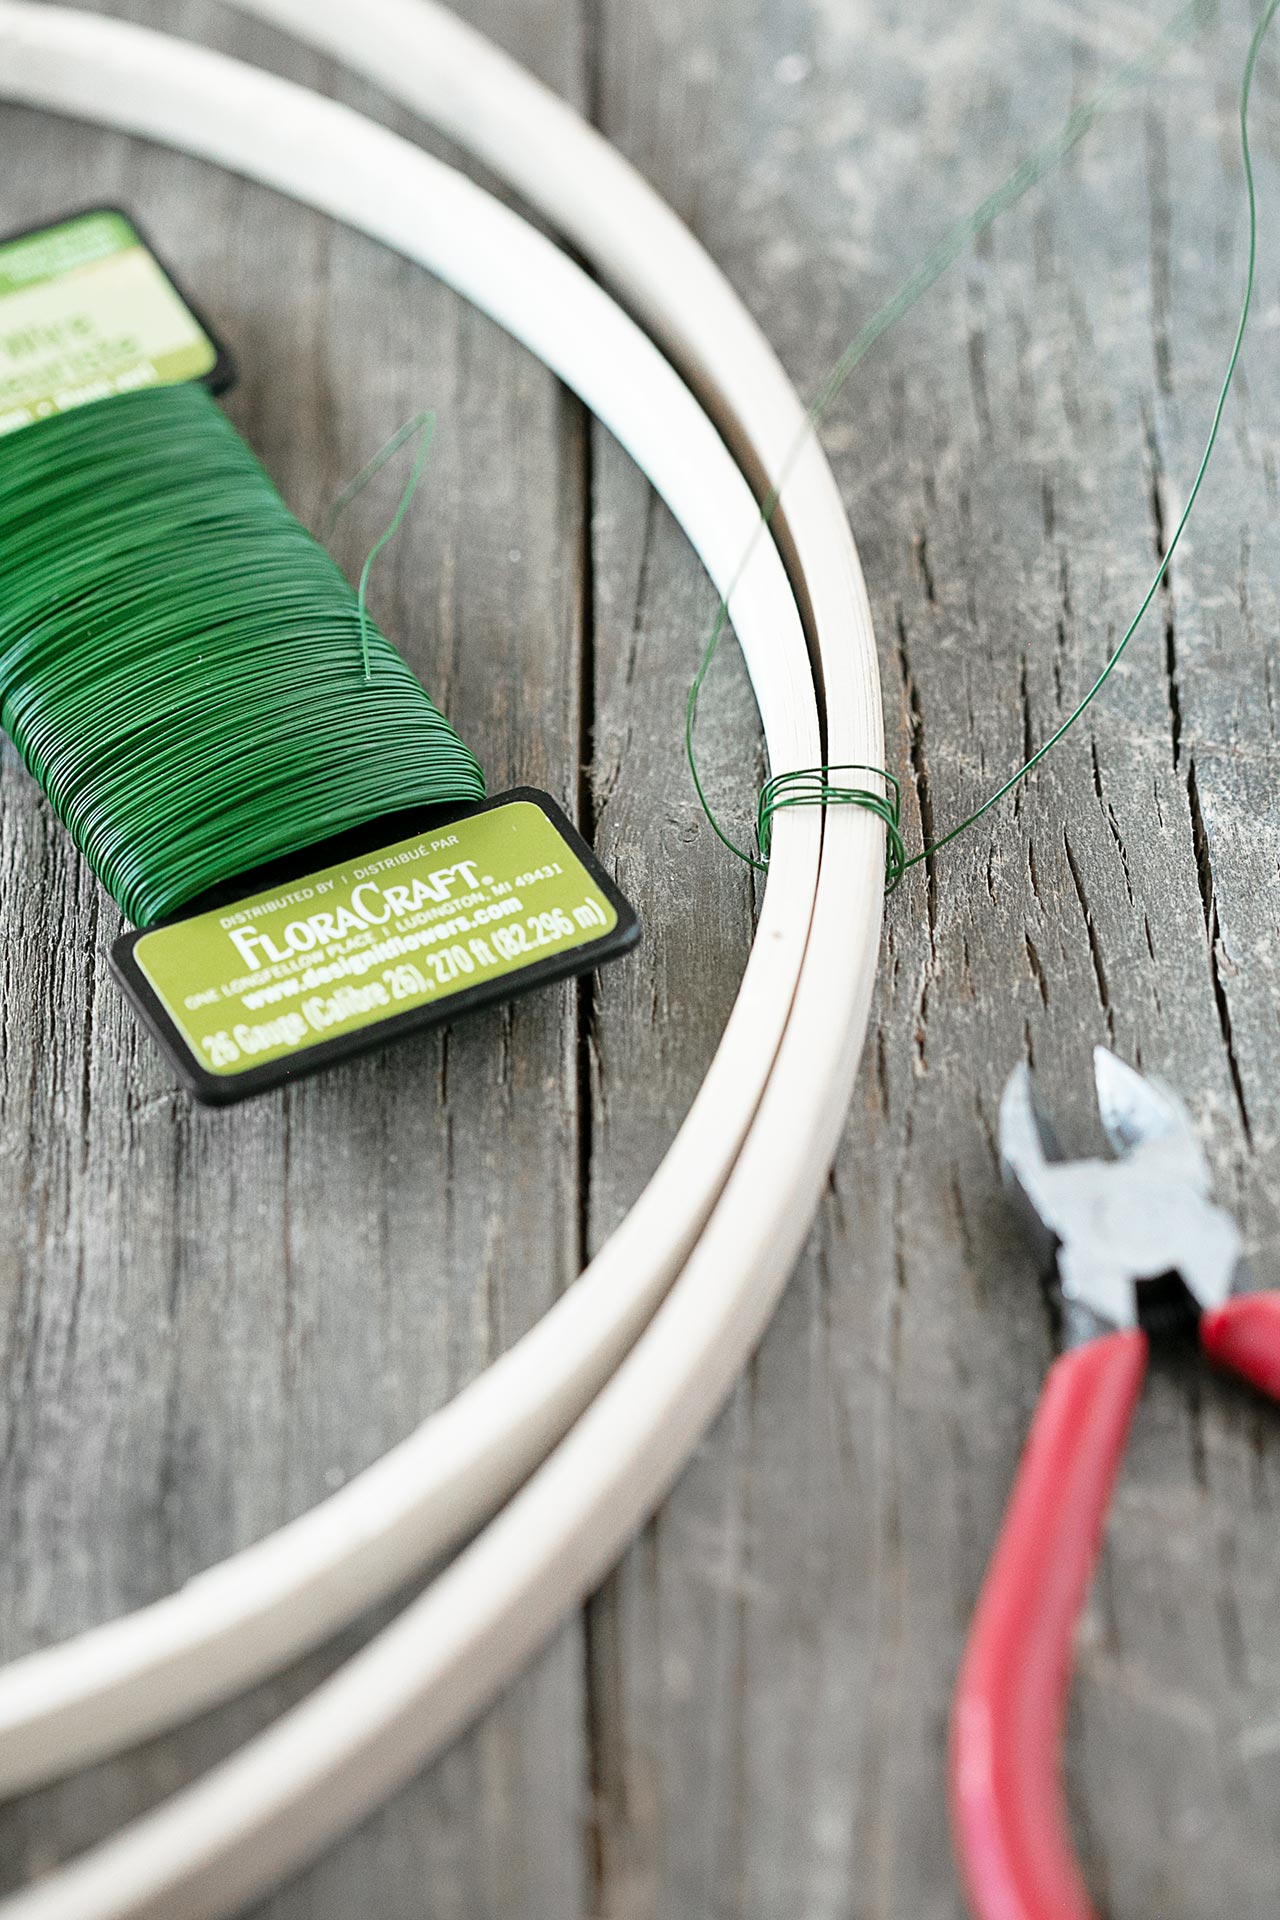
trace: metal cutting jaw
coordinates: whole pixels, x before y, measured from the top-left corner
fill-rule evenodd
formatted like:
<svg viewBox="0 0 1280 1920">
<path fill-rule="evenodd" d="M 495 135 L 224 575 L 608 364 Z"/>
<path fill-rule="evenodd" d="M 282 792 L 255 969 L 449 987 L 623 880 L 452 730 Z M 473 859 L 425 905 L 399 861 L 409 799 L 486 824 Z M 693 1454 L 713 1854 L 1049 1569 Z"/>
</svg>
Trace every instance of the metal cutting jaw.
<svg viewBox="0 0 1280 1920">
<path fill-rule="evenodd" d="M 1047 1261 L 1054 1260 L 1064 1303 L 1080 1317 L 1084 1338 L 1102 1329 L 1138 1326 L 1153 1300 L 1167 1301 L 1169 1283 L 1178 1279 L 1200 1313 L 1224 1304 L 1236 1286 L 1242 1259 L 1242 1237 L 1232 1216 L 1212 1201 L 1209 1166 L 1186 1107 L 1167 1086 L 1132 1069 L 1104 1047 L 1093 1051 L 1098 1110 L 1115 1158 L 1065 1159 L 1038 1097 L 1031 1069 L 1021 1064 L 1007 1081 L 1000 1112 L 1000 1153 L 1005 1180 L 1020 1203 L 1028 1230 Z"/>
</svg>

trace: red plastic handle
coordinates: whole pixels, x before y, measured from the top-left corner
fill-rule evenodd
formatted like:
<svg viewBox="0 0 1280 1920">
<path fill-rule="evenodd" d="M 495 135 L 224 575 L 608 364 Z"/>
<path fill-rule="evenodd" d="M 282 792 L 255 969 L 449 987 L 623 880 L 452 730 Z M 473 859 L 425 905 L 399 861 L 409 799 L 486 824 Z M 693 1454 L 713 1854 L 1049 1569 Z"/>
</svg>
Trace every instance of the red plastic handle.
<svg viewBox="0 0 1280 1920">
<path fill-rule="evenodd" d="M 1271 1397 L 1280 1401 L 1280 1293 L 1272 1291 L 1234 1296 L 1221 1307 L 1205 1313 L 1200 1320 L 1200 1341 L 1210 1360 L 1232 1370 Z"/>
<path fill-rule="evenodd" d="M 953 1709 L 950 1772 L 952 1819 L 958 1859 L 975 1920 L 1095 1920 L 1072 1847 L 1061 1774 L 1061 1741 L 1070 1676 L 1073 1633 L 1095 1565 L 1109 1500 L 1146 1369 L 1147 1336 L 1135 1329 L 1101 1337 L 1063 1355 L 1049 1372 L 966 1648 Z"/>
</svg>

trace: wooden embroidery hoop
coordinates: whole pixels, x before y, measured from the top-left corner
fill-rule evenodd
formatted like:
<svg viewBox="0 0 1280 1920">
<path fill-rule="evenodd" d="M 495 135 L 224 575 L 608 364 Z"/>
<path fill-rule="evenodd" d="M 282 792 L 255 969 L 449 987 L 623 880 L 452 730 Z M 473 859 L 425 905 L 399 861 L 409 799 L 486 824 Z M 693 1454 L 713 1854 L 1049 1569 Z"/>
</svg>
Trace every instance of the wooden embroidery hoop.
<svg viewBox="0 0 1280 1920">
<path fill-rule="evenodd" d="M 783 815 L 753 953 L 721 1047 L 680 1135 L 636 1209 L 562 1301 L 487 1373 L 337 1496 L 158 1603 L 0 1673 L 0 1782 L 12 1792 L 123 1746 L 245 1686 L 332 1632 L 508 1501 L 496 1521 L 385 1631 L 298 1708 L 208 1776 L 2 1911 L 18 1915 L 229 1912 L 311 1854 L 416 1767 L 498 1689 L 549 1629 L 601 1575 L 678 1470 L 759 1335 L 804 1236 L 837 1136 L 863 1035 L 880 926 L 882 831 L 865 813 Z M 158 139 L 257 178 L 371 233 L 438 272 L 527 343 L 608 423 L 671 503 L 723 591 L 752 547 L 731 604 L 762 712 L 772 768 L 883 759 L 873 636 L 857 561 L 835 482 L 810 437 L 783 483 L 781 529 L 798 591 L 793 596 L 741 475 L 670 368 L 605 295 L 524 222 L 448 169 L 347 109 L 236 62 L 115 20 L 0 0 L 1 95 Z M 804 431 L 803 409 L 764 340 L 696 242 L 618 155 L 570 111 L 467 28 L 421 0 L 375 0 L 352 22 L 338 0 L 236 0 L 363 69 L 505 173 L 615 282 L 704 393 L 709 410 L 757 483 L 776 480 Z M 796 599 L 810 614 L 826 724 L 825 757 Z"/>
</svg>

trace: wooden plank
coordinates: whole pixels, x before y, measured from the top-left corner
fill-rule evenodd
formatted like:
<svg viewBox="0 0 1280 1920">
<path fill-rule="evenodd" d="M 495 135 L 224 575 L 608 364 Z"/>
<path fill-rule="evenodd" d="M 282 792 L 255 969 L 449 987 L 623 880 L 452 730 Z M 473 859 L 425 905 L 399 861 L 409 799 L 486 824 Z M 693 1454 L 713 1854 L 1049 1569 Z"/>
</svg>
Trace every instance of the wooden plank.
<svg viewBox="0 0 1280 1920">
<path fill-rule="evenodd" d="M 297 1509 L 379 1450 L 521 1328 L 633 1198 L 692 1094 L 746 951 L 750 886 L 698 825 L 680 760 L 679 707 L 709 610 L 695 561 L 617 452 L 485 325 L 377 251 L 192 165 L 11 115 L 13 219 L 112 185 L 137 200 L 253 368 L 236 413 L 307 516 L 435 383 L 445 422 L 431 504 L 382 577 L 383 613 L 489 762 L 575 794 L 579 734 L 592 754 L 583 813 L 648 919 L 647 948 L 580 1005 L 531 1003 L 504 1033 L 476 1025 L 354 1069 L 288 1099 L 246 1111 L 247 1137 L 179 1108 L 88 956 L 108 928 L 73 859 L 7 759 L 0 826 L 6 907 L 0 1003 L 40 1009 L 2 1036 L 0 1203 L 20 1226 L 2 1265 L 9 1558 L 1 1610 L 17 1648 L 140 1599 Z M 1028 1051 L 1072 1142 L 1088 1142 L 1087 1045 L 1100 1039 L 1173 1079 L 1190 1097 L 1263 1275 L 1276 1260 L 1275 858 L 1268 822 L 1276 688 L 1274 410 L 1259 336 L 1190 548 L 1106 701 L 1018 803 L 903 888 L 891 911 L 873 1044 L 820 1227 L 760 1356 L 671 1501 L 591 1607 L 472 1737 L 267 1910 L 448 1916 L 917 1920 L 959 1915 L 942 1803 L 944 1719 L 965 1626 L 1053 1337 L 997 1186 L 992 1133 L 1003 1074 Z M 1234 0 L 1211 35 L 974 255 L 888 343 L 827 429 L 868 568 L 882 643 L 892 764 L 910 771 L 914 812 L 949 825 L 1058 719 L 1139 597 L 1190 471 L 1228 335 L 1241 254 L 1230 102 L 1249 21 Z M 960 20 L 931 0 L 903 14 L 799 0 L 766 11 L 685 0 L 514 10 L 492 4 L 467 12 L 599 117 L 709 242 L 810 391 L 853 329 L 941 232 L 1158 21 L 1154 5 L 1114 18 L 984 0 Z M 1273 1915 L 1280 1672 L 1274 1651 L 1276 1444 L 1253 1402 L 1177 1366 L 1148 1390 L 1083 1648 L 1073 1725 L 1072 1796 L 1092 1886 L 1114 1913 Z M 4 1815 L 0 1854 L 20 1877 L 193 1774 L 358 1644 L 371 1623 L 235 1709 Z M 705 705 L 704 765 L 741 818 L 758 774 L 758 745 L 740 675 L 728 661 Z M 185 25 L 322 84 L 328 73 L 272 38 L 193 7 Z M 1276 154 L 1262 93 L 1261 200 L 1275 202 Z M 378 501 L 341 536 L 354 562 L 378 523 Z M 427 1231 L 440 1271 L 399 1284 Z M 43 962 L 52 914 L 75 935 Z M 1260 312 L 1275 304 L 1276 268 L 1264 257 Z M 517 706 L 502 682 L 535 675 Z"/>
<path fill-rule="evenodd" d="M 1268 756 L 1274 745 L 1274 411 L 1260 334 L 1188 555 L 1107 699 L 1019 801 L 909 882 L 892 905 L 870 1053 L 819 1231 L 753 1369 L 673 1499 L 592 1610 L 590 1644 L 608 1706 L 595 1723 L 604 1914 L 917 1918 L 960 1914 L 944 1814 L 944 1728 L 962 1638 L 1052 1340 L 1043 1304 L 998 1192 L 992 1135 L 1003 1076 L 1029 1053 L 1072 1142 L 1091 1145 L 1087 1045 L 1101 1041 L 1177 1082 L 1206 1128 L 1222 1193 L 1242 1216 L 1263 1274 L 1276 1264 L 1275 866 Z M 962 817 L 1066 711 L 1139 599 L 1190 475 L 1225 357 L 1241 270 L 1241 185 L 1230 120 L 1250 18 L 1231 5 L 1214 31 L 955 273 L 881 350 L 827 429 L 873 588 L 894 764 L 909 773 L 912 838 Z M 811 392 L 847 337 L 941 234 L 1159 22 L 1154 6 L 1113 19 L 990 2 L 973 9 L 788 6 L 769 11 L 655 0 L 603 10 L 604 124 L 699 228 Z M 1243 1396 L 1177 1366 L 1155 1378 L 1144 1407 L 1081 1657 L 1070 1760 L 1078 1832 L 1098 1898 L 1114 1913 L 1271 1915 L 1280 1860 L 1275 1784 L 1274 1530 L 1268 1526 L 1280 1459 L 1265 1415 Z M 1263 206 L 1274 193 L 1276 153 L 1263 94 L 1258 116 Z M 1265 261 L 1259 312 L 1277 284 Z"/>
<path fill-rule="evenodd" d="M 11 1224 L 0 1259 L 0 1359 L 4 1380 L 2 1651 L 11 1655 L 150 1599 L 300 1511 L 383 1452 L 538 1317 L 578 1267 L 576 1007 L 572 990 L 543 995 L 228 1113 L 202 1113 L 182 1098 L 105 975 L 101 954 L 118 923 L 7 748 L 2 789 L 0 1216 Z M 276 197 L 173 155 L 27 113 L 6 111 L 0 229 L 107 197 L 133 207 L 232 344 L 243 375 L 229 408 L 297 510 L 315 525 L 345 479 L 418 407 L 438 407 L 440 435 L 413 518 L 374 576 L 375 610 L 484 760 L 495 791 L 520 779 L 576 801 L 580 735 L 585 455 L 580 413 L 529 356 L 416 268 Z M 433 1916 L 577 1912 L 581 1654 L 568 1633 L 471 1740 L 267 1910 L 419 1916 L 428 1882 Z M 191 1729 L 0 1813 L 0 1876 L 13 1886 L 172 1790 L 280 1710 L 365 1637 L 368 1622 L 298 1670 Z M 329 65 L 208 6 L 132 10 L 325 87 Z M 551 4 L 523 10 L 521 54 L 573 89 L 577 33 Z M 339 560 L 356 568 L 388 517 L 400 480 L 392 473 L 353 507 L 335 537 Z"/>
</svg>

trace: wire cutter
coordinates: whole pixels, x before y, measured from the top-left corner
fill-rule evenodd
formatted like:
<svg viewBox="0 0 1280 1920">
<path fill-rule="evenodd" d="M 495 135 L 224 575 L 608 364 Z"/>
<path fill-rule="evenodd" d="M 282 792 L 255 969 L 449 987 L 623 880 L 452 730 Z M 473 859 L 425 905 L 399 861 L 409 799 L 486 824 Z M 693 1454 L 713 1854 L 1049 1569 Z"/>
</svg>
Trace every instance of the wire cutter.
<svg viewBox="0 0 1280 1920">
<path fill-rule="evenodd" d="M 1280 1292 L 1239 1292 L 1243 1243 L 1233 1218 L 1211 1200 L 1209 1167 L 1189 1116 L 1175 1094 L 1099 1047 L 1094 1056 L 1098 1107 L 1115 1159 L 1064 1159 L 1025 1064 L 1012 1074 L 1001 1102 L 1000 1147 L 1003 1172 L 1042 1255 L 1056 1267 L 1066 1349 L 1048 1373 L 962 1661 L 951 1725 L 950 1794 L 957 1859 L 975 1920 L 1094 1920 L 1094 1912 L 1072 1849 L 1062 1780 L 1061 1751 L 1074 1631 L 1098 1554 L 1107 1508 L 1146 1369 L 1149 1334 L 1194 1326 L 1207 1355 L 1280 1400 Z"/>
</svg>

